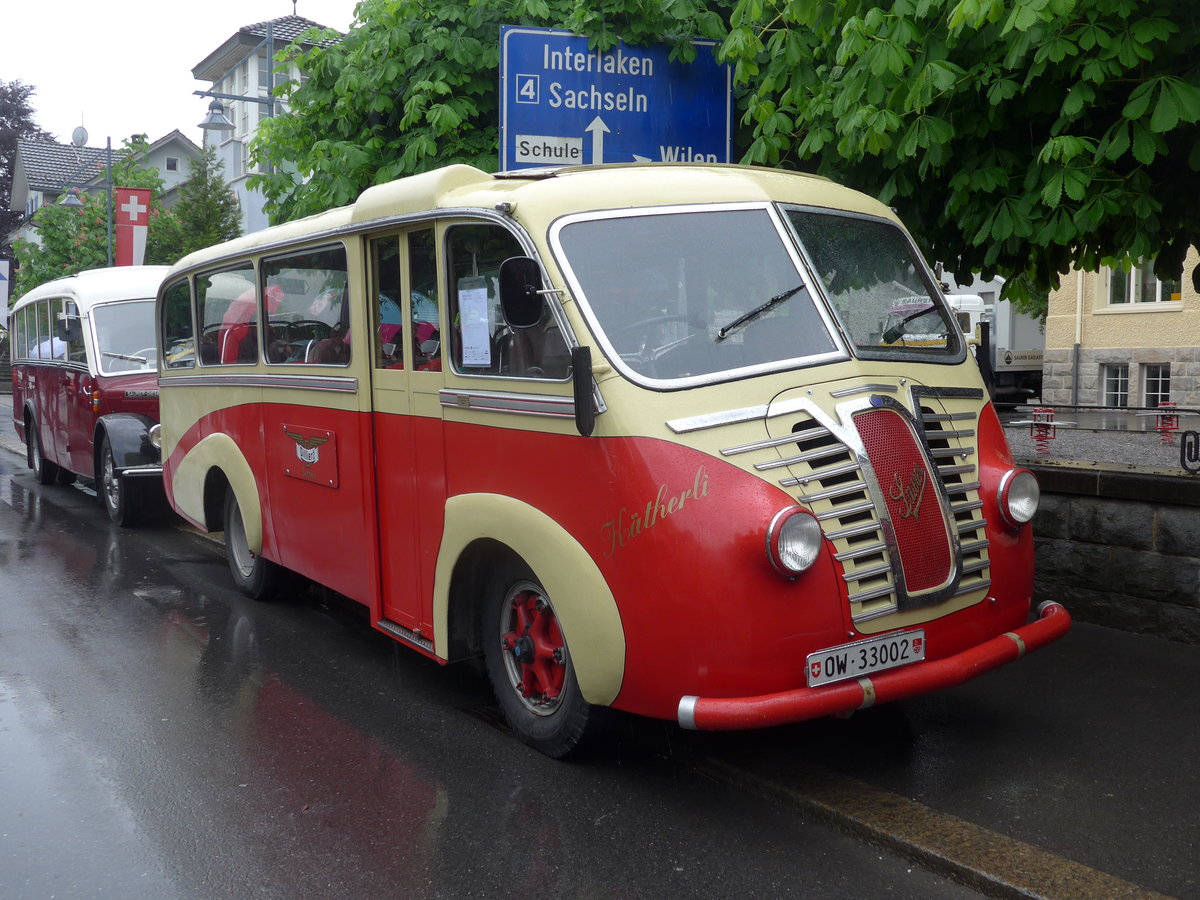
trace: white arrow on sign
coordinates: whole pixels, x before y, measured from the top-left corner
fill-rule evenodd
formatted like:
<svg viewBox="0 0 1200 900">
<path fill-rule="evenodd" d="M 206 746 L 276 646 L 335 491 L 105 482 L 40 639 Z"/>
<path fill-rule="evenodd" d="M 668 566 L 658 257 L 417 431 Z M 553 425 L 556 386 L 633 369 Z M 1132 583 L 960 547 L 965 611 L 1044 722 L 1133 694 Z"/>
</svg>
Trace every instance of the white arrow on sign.
<svg viewBox="0 0 1200 900">
<path fill-rule="evenodd" d="M 592 133 L 592 153 L 591 160 L 592 164 L 598 164 L 603 162 L 604 134 L 611 131 L 601 118 L 597 115 L 585 130 Z"/>
</svg>

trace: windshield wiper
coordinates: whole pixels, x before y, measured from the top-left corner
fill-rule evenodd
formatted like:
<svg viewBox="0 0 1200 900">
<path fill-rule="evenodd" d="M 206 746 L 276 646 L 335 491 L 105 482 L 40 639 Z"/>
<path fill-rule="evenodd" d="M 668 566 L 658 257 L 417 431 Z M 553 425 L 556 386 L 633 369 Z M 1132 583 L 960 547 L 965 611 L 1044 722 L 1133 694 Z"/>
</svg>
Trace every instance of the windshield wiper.
<svg viewBox="0 0 1200 900">
<path fill-rule="evenodd" d="M 897 340 L 905 333 L 904 328 L 908 323 L 916 319 L 920 318 L 937 309 L 937 305 L 932 303 L 927 306 L 911 313 L 904 317 L 900 322 L 884 331 L 882 337 L 883 343 L 889 344 L 893 343 Z"/>
<path fill-rule="evenodd" d="M 102 355 L 106 357 L 111 357 L 144 364 L 148 362 L 147 357 L 134 355 L 130 355 L 113 351 L 102 351 Z"/>
<path fill-rule="evenodd" d="M 806 287 L 802 283 L 770 298 L 763 304 L 743 314 L 718 330 L 715 340 L 720 341 L 727 337 L 733 330 L 757 317 L 777 305 L 785 301 Z"/>
</svg>

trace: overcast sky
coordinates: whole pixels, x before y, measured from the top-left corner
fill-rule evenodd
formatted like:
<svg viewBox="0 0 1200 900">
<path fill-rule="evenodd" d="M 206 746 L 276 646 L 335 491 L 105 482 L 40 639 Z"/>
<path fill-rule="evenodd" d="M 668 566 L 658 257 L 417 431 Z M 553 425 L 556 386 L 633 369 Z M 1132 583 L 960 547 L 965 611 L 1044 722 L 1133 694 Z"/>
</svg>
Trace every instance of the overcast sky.
<svg viewBox="0 0 1200 900">
<path fill-rule="evenodd" d="M 110 136 L 115 147 L 132 134 L 146 133 L 153 142 L 176 128 L 198 145 L 202 139 L 198 124 L 205 116 L 210 99 L 195 96 L 192 91 L 211 88 L 210 83 L 194 81 L 190 70 L 243 26 L 294 14 L 292 0 L 212 0 L 191 4 L 168 0 L 121 0 L 112 4 L 94 0 L 4 0 L 0 20 L 0 82 L 20 81 L 36 89 L 30 100 L 36 123 L 62 142 L 70 142 L 74 128 L 81 124 L 89 131 L 88 146 L 101 147 Z M 295 14 L 343 32 L 351 25 L 357 0 L 296 0 Z"/>
</svg>

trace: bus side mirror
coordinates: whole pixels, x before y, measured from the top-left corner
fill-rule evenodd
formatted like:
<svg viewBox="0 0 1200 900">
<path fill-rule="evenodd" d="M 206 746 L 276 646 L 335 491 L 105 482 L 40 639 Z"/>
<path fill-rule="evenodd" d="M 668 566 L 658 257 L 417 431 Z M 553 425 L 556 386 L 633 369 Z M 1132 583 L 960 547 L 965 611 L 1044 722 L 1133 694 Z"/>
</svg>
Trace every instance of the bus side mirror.
<svg viewBox="0 0 1200 900">
<path fill-rule="evenodd" d="M 506 325 L 515 330 L 533 327 L 540 322 L 543 304 L 541 295 L 542 283 L 540 269 L 536 261 L 528 257 L 513 257 L 503 261 L 499 270 L 499 287 L 501 306 Z"/>
<path fill-rule="evenodd" d="M 77 342 L 82 340 L 82 331 L 81 322 L 78 316 L 68 316 L 61 313 L 57 323 L 57 336 L 59 340 L 66 342 Z"/>
<path fill-rule="evenodd" d="M 578 346 L 573 348 L 571 352 L 574 407 L 577 430 L 582 436 L 589 437 L 593 432 L 595 421 L 595 410 L 592 392 L 592 372 L 591 351 L 589 347 Z"/>
</svg>

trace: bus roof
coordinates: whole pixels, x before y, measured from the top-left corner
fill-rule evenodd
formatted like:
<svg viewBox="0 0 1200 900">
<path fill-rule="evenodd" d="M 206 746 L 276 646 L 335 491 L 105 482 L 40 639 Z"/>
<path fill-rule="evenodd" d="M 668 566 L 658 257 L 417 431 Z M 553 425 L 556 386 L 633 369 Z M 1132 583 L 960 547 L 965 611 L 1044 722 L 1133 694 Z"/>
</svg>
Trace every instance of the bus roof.
<svg viewBox="0 0 1200 900">
<path fill-rule="evenodd" d="M 81 314 L 85 314 L 94 305 L 105 302 L 119 300 L 154 298 L 169 267 L 164 265 L 128 266 L 93 269 L 45 282 L 24 294 L 16 301 L 10 314 L 39 299 L 59 297 L 70 298 L 75 302 Z"/>
<path fill-rule="evenodd" d="M 509 204 L 515 218 L 526 225 L 535 219 L 545 224 L 567 213 L 640 207 L 730 202 L 778 201 L 858 212 L 893 219 L 893 213 L 882 203 L 822 177 L 783 170 L 738 165 L 632 164 L 564 167 L 489 174 L 468 165 L 453 165 L 367 188 L 353 204 L 269 228 L 196 252 L 177 262 L 174 271 L 292 241 L 363 227 L 408 215 L 437 210 L 495 209 L 501 204 Z"/>
</svg>

